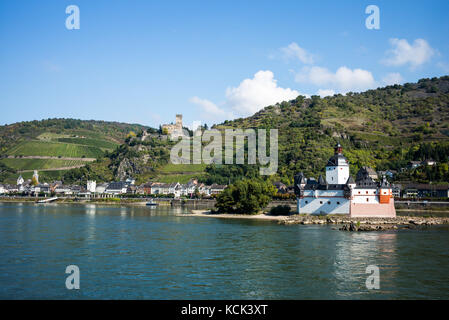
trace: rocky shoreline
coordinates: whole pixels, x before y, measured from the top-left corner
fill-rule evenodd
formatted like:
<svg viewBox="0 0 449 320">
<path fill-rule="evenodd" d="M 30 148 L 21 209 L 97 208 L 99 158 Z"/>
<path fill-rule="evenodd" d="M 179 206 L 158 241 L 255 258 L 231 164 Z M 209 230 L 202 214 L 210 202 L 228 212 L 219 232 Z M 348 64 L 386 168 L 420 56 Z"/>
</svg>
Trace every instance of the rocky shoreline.
<svg viewBox="0 0 449 320">
<path fill-rule="evenodd" d="M 276 222 L 281 225 L 335 225 L 335 229 L 354 232 L 371 231 L 381 231 L 401 229 L 413 229 L 438 225 L 449 225 L 449 217 L 427 217 L 405 216 L 398 216 L 394 218 L 374 218 L 370 217 L 364 218 L 352 218 L 346 215 L 340 216 L 325 216 L 303 215 L 279 216 L 275 216 L 267 214 L 250 215 L 234 214 L 212 214 L 206 210 L 192 210 L 190 214 L 184 214 L 181 216 L 200 217 L 225 218 L 225 219 L 234 218 L 241 219 L 270 220 Z"/>
<path fill-rule="evenodd" d="M 438 225 L 449 224 L 449 217 L 422 217 L 400 216 L 393 218 L 351 218 L 348 216 L 339 217 L 333 216 L 328 217 L 316 216 L 292 216 L 282 220 L 279 220 L 279 224 L 288 225 L 299 224 L 303 225 L 316 224 L 320 225 L 327 224 L 342 225 L 338 230 L 355 232 L 366 231 L 376 231 L 393 230 L 403 228 L 413 229 L 419 227 Z"/>
</svg>

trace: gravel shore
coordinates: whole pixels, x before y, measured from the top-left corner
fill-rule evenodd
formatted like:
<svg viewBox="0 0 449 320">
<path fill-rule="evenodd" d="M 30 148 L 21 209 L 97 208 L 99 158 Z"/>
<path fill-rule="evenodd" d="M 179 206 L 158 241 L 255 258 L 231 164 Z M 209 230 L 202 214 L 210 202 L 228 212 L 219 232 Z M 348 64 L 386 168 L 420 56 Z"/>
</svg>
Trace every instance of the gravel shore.
<svg viewBox="0 0 449 320">
<path fill-rule="evenodd" d="M 264 214 L 252 215 L 230 214 L 212 214 L 207 210 L 192 210 L 192 214 L 182 216 L 201 217 L 245 219 L 267 220 L 276 221 L 280 224 L 285 225 L 292 225 L 296 224 L 307 225 L 313 224 L 318 225 L 322 225 L 331 224 L 340 226 L 338 230 L 347 231 L 373 231 L 392 230 L 402 228 L 406 228 L 413 229 L 422 226 L 427 226 L 449 224 L 449 217 L 423 217 L 401 216 L 394 218 L 352 218 L 348 216 L 322 216 L 304 215 L 282 216 L 273 216 Z"/>
</svg>

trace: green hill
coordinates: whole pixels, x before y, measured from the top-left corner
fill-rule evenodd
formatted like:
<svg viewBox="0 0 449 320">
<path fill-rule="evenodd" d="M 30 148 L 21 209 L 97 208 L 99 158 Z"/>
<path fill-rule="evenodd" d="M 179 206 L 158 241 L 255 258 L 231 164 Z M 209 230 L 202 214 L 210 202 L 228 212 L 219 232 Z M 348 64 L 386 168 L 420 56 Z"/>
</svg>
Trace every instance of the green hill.
<svg viewBox="0 0 449 320">
<path fill-rule="evenodd" d="M 231 128 L 279 129 L 279 166 L 277 175 L 267 178 L 273 180 L 280 180 L 289 185 L 293 184 L 293 176 L 302 170 L 306 175 L 318 177 L 322 173 L 327 160 L 332 155 L 335 142 L 343 144 L 345 154 L 351 163 L 352 175 L 362 166 L 370 166 L 378 170 L 394 169 L 398 171 L 396 179 L 401 181 L 436 182 L 449 181 L 448 161 L 449 157 L 449 76 L 421 80 L 417 83 L 389 86 L 360 93 L 339 94 L 326 98 L 300 96 L 293 100 L 265 107 L 252 116 L 224 122 L 213 127 L 220 130 Z M 68 182 L 84 181 L 91 178 L 100 181 L 121 180 L 130 176 L 136 178 L 138 183 L 149 181 L 174 182 L 185 182 L 192 178 L 209 183 L 225 184 L 246 177 L 258 177 L 258 167 L 251 165 L 174 165 L 169 162 L 170 150 L 174 143 L 155 129 L 134 125 L 96 121 L 86 121 L 67 119 L 55 119 L 20 123 L 0 127 L 0 150 L 3 158 L 0 162 L 3 176 L 13 176 L 10 171 L 19 170 L 42 169 L 49 179 L 62 178 Z M 421 167 L 414 170 L 399 170 L 406 167 L 408 161 L 435 159 L 438 164 L 433 167 Z M 69 170 L 57 171 L 51 169 L 82 166 Z M 36 159 L 36 157 L 51 156 L 51 159 Z M 80 161 L 88 162 L 85 166 Z"/>
<path fill-rule="evenodd" d="M 15 173 L 7 175 L 6 181 L 12 183 L 19 173 L 28 176 L 30 171 L 35 170 L 43 171 L 42 178 L 62 178 L 69 170 L 90 164 L 99 159 L 103 159 L 106 152 L 111 152 L 117 147 L 121 145 L 131 133 L 146 130 L 146 127 L 135 124 L 127 124 L 114 122 L 94 121 L 87 121 L 72 119 L 50 119 L 46 120 L 16 123 L 10 125 L 0 126 L 0 163 L 11 169 Z"/>
<path fill-rule="evenodd" d="M 300 96 L 293 100 L 266 107 L 252 116 L 222 123 L 212 127 L 221 130 L 232 128 L 279 129 L 279 165 L 278 174 L 267 178 L 274 180 L 280 180 L 289 185 L 293 184 L 293 176 L 302 170 L 307 175 L 317 177 L 321 174 L 327 161 L 332 154 L 334 145 L 338 141 L 344 146 L 346 155 L 352 164 L 351 169 L 353 175 L 362 166 L 370 166 L 378 170 L 394 169 L 400 171 L 396 178 L 403 181 L 440 182 L 449 180 L 448 164 L 449 148 L 449 77 L 423 79 L 414 84 L 395 85 L 359 93 L 351 93 L 323 98 L 316 96 L 309 98 Z M 170 148 L 174 143 L 166 140 L 166 136 L 159 136 L 155 134 L 142 141 L 139 137 L 128 139 L 125 144 L 108 155 L 108 168 L 115 179 L 122 179 L 128 176 L 136 177 L 138 182 L 153 181 L 171 182 L 175 181 L 184 182 L 193 177 L 210 184 L 215 183 L 225 184 L 246 177 L 254 178 L 259 175 L 257 166 L 249 165 L 174 165 L 169 163 Z M 434 168 L 420 168 L 413 171 L 400 172 L 410 160 L 423 160 L 431 158 L 439 162 Z M 83 179 L 92 173 L 76 170 L 78 179 Z"/>
<path fill-rule="evenodd" d="M 344 96 L 339 94 L 324 98 L 314 96 L 307 98 L 300 96 L 294 100 L 266 107 L 252 116 L 225 122 L 215 126 L 216 129 L 237 128 L 270 128 L 279 130 L 279 165 L 278 176 L 272 179 L 279 179 L 291 185 L 294 174 L 301 171 L 308 175 L 316 177 L 322 173 L 327 160 L 333 154 L 333 147 L 338 140 L 344 147 L 346 155 L 351 163 L 353 175 L 361 166 L 368 165 L 378 170 L 391 169 L 398 169 L 405 166 L 408 160 L 424 160 L 431 157 L 440 162 L 436 181 L 448 181 L 447 166 L 449 151 L 449 76 L 438 78 L 422 79 L 415 83 L 390 86 L 360 93 L 349 93 Z M 417 177 L 402 175 L 402 179 L 414 179 L 424 181 L 432 177 L 424 175 Z M 218 179 L 225 175 L 220 172 L 227 169 L 214 169 L 211 173 Z M 250 170 L 244 174 L 253 174 Z M 416 150 L 428 150 L 421 152 Z"/>
</svg>

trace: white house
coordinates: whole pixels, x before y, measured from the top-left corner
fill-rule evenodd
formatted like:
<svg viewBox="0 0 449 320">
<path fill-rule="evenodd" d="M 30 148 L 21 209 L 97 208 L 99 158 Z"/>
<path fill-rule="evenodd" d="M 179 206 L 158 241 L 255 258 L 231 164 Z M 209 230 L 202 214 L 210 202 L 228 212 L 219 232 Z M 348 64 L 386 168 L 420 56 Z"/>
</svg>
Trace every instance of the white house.
<svg viewBox="0 0 449 320">
<path fill-rule="evenodd" d="M 212 184 L 210 187 L 210 191 L 209 191 L 211 195 L 214 194 L 218 194 L 222 192 L 227 186 L 228 185 L 224 185 Z"/>
<path fill-rule="evenodd" d="M 97 192 L 96 191 L 96 181 L 94 181 L 88 180 L 87 183 L 87 191 L 93 193 Z"/>
<path fill-rule="evenodd" d="M 124 194 L 128 191 L 127 190 L 129 184 L 125 182 L 111 182 L 107 187 L 105 191 L 106 194 L 111 194 L 115 195 L 120 194 Z"/>
<path fill-rule="evenodd" d="M 168 194 L 174 194 L 176 195 L 178 189 L 180 193 L 180 183 L 178 182 L 175 183 L 173 183 L 169 184 L 168 189 Z"/>
<path fill-rule="evenodd" d="M 103 184 L 96 185 L 95 192 L 95 193 L 100 194 L 104 194 L 108 186 L 108 184 L 106 183 L 101 183 Z"/>
<path fill-rule="evenodd" d="M 54 190 L 55 193 L 58 194 L 71 195 L 72 193 L 72 191 L 69 186 L 62 185 L 58 185 Z"/>
</svg>

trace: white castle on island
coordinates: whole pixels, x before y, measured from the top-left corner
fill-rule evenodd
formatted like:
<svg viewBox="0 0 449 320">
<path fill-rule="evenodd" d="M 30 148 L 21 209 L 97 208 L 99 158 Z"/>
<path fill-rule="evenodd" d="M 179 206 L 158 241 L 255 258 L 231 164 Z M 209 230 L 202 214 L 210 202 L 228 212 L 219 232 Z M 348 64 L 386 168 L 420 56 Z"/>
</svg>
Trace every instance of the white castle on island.
<svg viewBox="0 0 449 320">
<path fill-rule="evenodd" d="M 320 175 L 318 181 L 312 178 L 307 179 L 302 172 L 294 177 L 295 193 L 297 197 L 297 214 L 348 214 L 352 217 L 395 217 L 396 213 L 394 205 L 394 200 L 391 187 L 384 176 L 379 183 L 373 179 L 365 168 L 360 169 L 355 180 L 350 176 L 349 163 L 343 154 L 341 145 L 337 144 L 334 155 L 329 160 L 326 166 L 326 180 Z"/>
</svg>

